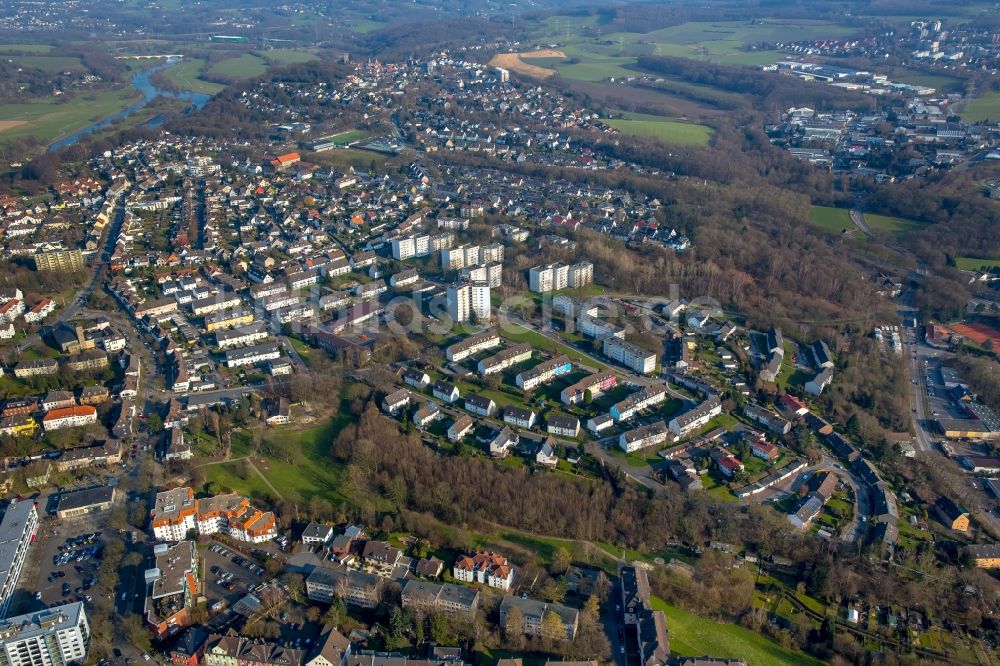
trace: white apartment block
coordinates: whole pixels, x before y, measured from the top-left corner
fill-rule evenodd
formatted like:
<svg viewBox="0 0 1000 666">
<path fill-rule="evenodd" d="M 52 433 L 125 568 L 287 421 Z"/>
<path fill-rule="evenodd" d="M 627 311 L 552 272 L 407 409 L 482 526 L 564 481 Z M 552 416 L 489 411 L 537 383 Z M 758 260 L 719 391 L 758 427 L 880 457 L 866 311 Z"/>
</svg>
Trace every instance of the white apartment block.
<svg viewBox="0 0 1000 666">
<path fill-rule="evenodd" d="M 656 362 L 656 354 L 653 352 L 615 337 L 604 337 L 603 352 L 605 356 L 641 374 L 649 374 L 655 370 Z"/>
<path fill-rule="evenodd" d="M 534 267 L 529 270 L 529 289 L 534 292 L 542 293 L 564 289 L 568 286 L 569 266 L 559 263 L 555 263 L 546 265 Z"/>
<path fill-rule="evenodd" d="M 486 245 L 481 248 L 479 255 L 479 263 L 487 264 L 494 263 L 502 264 L 504 259 L 504 245 L 498 242 L 494 242 Z"/>
<path fill-rule="evenodd" d="M 31 543 L 35 536 L 38 524 L 38 515 L 34 503 L 29 500 L 12 500 L 0 521 L 0 617 L 5 616 L 15 589 Z"/>
<path fill-rule="evenodd" d="M 470 321 L 473 316 L 484 322 L 489 322 L 491 318 L 490 288 L 488 284 L 475 282 L 462 282 L 447 286 L 447 302 L 449 315 L 453 321 L 458 323 Z"/>
<path fill-rule="evenodd" d="M 582 261 L 570 266 L 568 270 L 568 287 L 575 288 L 584 286 L 593 283 L 593 264 L 586 261 Z"/>
<path fill-rule="evenodd" d="M 410 258 L 427 256 L 430 252 L 430 236 L 426 234 L 419 234 L 400 238 L 392 239 L 391 244 L 392 255 L 394 259 L 401 260 L 405 260 Z"/>
<path fill-rule="evenodd" d="M 227 368 L 243 367 L 268 360 L 273 360 L 280 357 L 280 351 L 277 344 L 271 343 L 262 344 L 244 348 L 227 350 L 225 362 Z"/>
<path fill-rule="evenodd" d="M 76 602 L 6 619 L 0 622 L 0 665 L 5 666 L 65 666 L 85 663 L 91 633 L 83 603 Z"/>
<path fill-rule="evenodd" d="M 502 264 L 498 263 L 492 263 L 472 267 L 468 266 L 460 270 L 460 279 L 486 283 L 492 288 L 497 288 L 501 286 L 502 282 Z"/>
<path fill-rule="evenodd" d="M 481 261 L 481 246 L 465 244 L 457 247 L 447 248 L 441 249 L 441 265 L 444 270 L 460 270 L 468 266 L 474 266 L 484 262 Z"/>
</svg>

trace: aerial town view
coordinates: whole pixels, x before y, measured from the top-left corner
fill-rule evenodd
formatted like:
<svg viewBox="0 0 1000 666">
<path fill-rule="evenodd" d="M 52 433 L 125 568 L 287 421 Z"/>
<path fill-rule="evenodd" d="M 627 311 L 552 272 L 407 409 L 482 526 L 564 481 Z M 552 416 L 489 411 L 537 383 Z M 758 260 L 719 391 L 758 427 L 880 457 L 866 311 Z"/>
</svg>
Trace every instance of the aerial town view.
<svg viewBox="0 0 1000 666">
<path fill-rule="evenodd" d="M 288 1 L 199 0 L 0 0 L 0 666 L 724 666 L 1000 664 L 1000 4 L 978 0 L 778 0 Z"/>
</svg>

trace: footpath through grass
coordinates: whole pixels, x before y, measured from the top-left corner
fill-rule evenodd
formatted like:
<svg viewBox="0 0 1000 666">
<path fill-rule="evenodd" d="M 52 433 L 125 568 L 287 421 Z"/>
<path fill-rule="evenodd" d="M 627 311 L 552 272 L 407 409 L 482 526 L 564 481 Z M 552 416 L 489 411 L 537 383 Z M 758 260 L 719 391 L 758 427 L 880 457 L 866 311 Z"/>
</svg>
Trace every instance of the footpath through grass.
<svg viewBox="0 0 1000 666">
<path fill-rule="evenodd" d="M 803 653 L 789 650 L 746 628 L 733 624 L 719 623 L 670 605 L 656 597 L 651 597 L 653 608 L 664 612 L 669 633 L 671 653 L 681 656 L 700 656 L 709 655 L 716 657 L 742 658 L 751 666 L 819 666 L 822 662 Z"/>
</svg>

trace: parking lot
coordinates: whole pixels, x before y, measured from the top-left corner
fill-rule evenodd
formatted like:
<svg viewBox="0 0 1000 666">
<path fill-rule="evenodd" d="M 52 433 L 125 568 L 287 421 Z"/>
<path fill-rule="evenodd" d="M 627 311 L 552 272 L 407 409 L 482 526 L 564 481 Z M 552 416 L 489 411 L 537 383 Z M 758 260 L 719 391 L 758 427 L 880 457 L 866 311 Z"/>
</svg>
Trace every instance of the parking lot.
<svg viewBox="0 0 1000 666">
<path fill-rule="evenodd" d="M 18 587 L 19 593 L 15 595 L 10 614 L 30 611 L 80 600 L 89 605 L 93 602 L 92 592 L 97 580 L 97 572 L 104 545 L 104 535 L 95 521 L 84 519 L 69 521 L 59 521 L 45 518 L 40 526 L 37 538 L 20 579 Z"/>
<path fill-rule="evenodd" d="M 218 543 L 214 543 L 202 552 L 204 563 L 204 592 L 210 608 L 221 601 L 228 607 L 266 580 L 265 570 L 253 559 L 233 551 Z"/>
</svg>

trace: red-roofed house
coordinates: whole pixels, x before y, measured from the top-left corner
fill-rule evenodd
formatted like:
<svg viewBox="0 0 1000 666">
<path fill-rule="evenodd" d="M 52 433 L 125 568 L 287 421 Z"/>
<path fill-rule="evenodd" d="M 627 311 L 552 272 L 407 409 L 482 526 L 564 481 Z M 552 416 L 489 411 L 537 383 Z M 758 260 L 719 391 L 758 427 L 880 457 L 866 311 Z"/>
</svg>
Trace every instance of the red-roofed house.
<svg viewBox="0 0 1000 666">
<path fill-rule="evenodd" d="M 509 590 L 515 576 L 515 569 L 504 556 L 491 552 L 480 551 L 473 556 L 462 556 L 454 563 L 453 574 L 456 579 L 466 582 L 479 582 L 498 589 Z"/>
<path fill-rule="evenodd" d="M 752 455 L 769 461 L 778 457 L 779 451 L 777 446 L 768 442 L 763 438 L 752 443 L 750 447 Z"/>
<path fill-rule="evenodd" d="M 809 412 L 809 409 L 803 401 L 795 396 L 785 393 L 780 396 L 779 400 L 784 410 L 797 416 L 802 416 Z"/>
<path fill-rule="evenodd" d="M 282 155 L 280 155 L 270 160 L 268 164 L 276 171 L 282 171 L 301 161 L 301 157 L 298 152 L 292 152 Z"/>
</svg>

